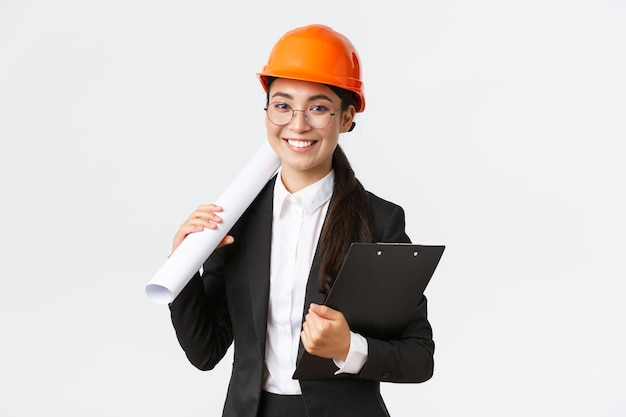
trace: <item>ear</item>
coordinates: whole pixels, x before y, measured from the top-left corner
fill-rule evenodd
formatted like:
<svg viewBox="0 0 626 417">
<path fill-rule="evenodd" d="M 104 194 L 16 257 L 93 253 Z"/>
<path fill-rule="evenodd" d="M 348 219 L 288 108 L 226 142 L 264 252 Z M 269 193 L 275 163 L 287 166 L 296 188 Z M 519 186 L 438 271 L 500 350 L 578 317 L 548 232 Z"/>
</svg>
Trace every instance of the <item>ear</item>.
<svg viewBox="0 0 626 417">
<path fill-rule="evenodd" d="M 354 119 L 356 112 L 354 105 L 350 105 L 347 110 L 341 112 L 341 118 L 340 133 L 350 132 L 354 127 Z"/>
</svg>

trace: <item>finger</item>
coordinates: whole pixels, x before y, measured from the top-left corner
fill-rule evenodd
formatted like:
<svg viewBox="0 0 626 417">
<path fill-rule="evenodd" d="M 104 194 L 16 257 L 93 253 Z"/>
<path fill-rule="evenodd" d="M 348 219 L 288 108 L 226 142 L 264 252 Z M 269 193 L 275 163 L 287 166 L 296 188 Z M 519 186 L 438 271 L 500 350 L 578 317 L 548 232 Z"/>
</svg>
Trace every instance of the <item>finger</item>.
<svg viewBox="0 0 626 417">
<path fill-rule="evenodd" d="M 310 313 L 307 320 L 305 322 L 306 326 L 305 328 L 303 324 L 303 329 L 305 330 L 310 343 L 318 343 L 319 340 L 324 337 L 324 335 L 328 330 L 329 321 L 326 319 L 313 313 Z"/>
<path fill-rule="evenodd" d="M 301 336 L 301 340 L 305 349 L 308 351 L 306 352 L 313 353 L 315 350 L 315 343 L 314 341 L 315 339 L 311 333 L 311 329 L 310 326 L 303 326 L 303 328 L 300 335 Z"/>
<path fill-rule="evenodd" d="M 233 243 L 234 243 L 234 237 L 230 235 L 226 235 L 218 245 L 217 248 L 218 248 L 229 245 Z"/>
<path fill-rule="evenodd" d="M 306 335 L 309 340 L 312 340 L 314 337 L 314 333 L 317 333 L 319 328 L 319 321 L 317 317 L 313 314 L 309 313 L 305 317 L 302 327 L 303 331 Z"/>
<path fill-rule="evenodd" d="M 223 207 L 220 206 L 215 204 L 203 204 L 205 205 L 200 205 L 197 209 L 197 211 L 220 212 L 223 211 Z"/>
<path fill-rule="evenodd" d="M 179 229 L 175 235 L 184 237 L 191 233 L 202 231 L 207 226 L 203 224 L 197 223 L 185 223 L 179 227 Z"/>
<path fill-rule="evenodd" d="M 310 311 L 316 315 L 325 319 L 330 320 L 337 320 L 341 318 L 342 313 L 327 306 L 311 303 L 310 307 Z"/>
<path fill-rule="evenodd" d="M 215 216 L 215 213 L 224 211 L 222 207 L 214 204 L 206 204 L 199 206 L 193 211 L 189 217 L 190 218 L 198 217 L 202 218 L 206 218 L 210 217 Z"/>
<path fill-rule="evenodd" d="M 185 237 L 191 233 L 202 231 L 205 227 L 202 225 L 197 225 L 185 223 L 186 224 L 181 225 L 181 226 L 175 235 L 174 238 L 175 241 L 180 241 L 184 240 Z"/>
<path fill-rule="evenodd" d="M 196 220 L 203 220 L 211 222 L 218 223 L 222 222 L 222 218 L 214 212 L 211 211 L 197 210 L 192 213 L 187 220 L 187 221 Z"/>
</svg>

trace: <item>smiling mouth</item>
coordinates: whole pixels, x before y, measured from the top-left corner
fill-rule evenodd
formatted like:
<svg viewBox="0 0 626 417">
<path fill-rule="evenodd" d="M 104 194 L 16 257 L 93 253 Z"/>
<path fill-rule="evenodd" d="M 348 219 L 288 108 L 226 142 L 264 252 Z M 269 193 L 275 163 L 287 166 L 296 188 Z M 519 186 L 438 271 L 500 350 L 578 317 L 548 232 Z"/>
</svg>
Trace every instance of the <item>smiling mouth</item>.
<svg viewBox="0 0 626 417">
<path fill-rule="evenodd" d="M 317 141 L 305 140 L 295 140 L 287 139 L 288 144 L 293 147 L 298 148 L 305 148 L 313 145 Z"/>
</svg>

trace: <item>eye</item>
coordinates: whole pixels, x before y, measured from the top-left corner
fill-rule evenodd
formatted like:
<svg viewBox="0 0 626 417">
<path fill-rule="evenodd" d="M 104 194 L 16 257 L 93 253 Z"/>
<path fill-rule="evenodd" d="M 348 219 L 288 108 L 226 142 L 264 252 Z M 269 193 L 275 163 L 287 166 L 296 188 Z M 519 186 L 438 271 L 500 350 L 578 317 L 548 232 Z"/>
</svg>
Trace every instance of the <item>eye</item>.
<svg viewBox="0 0 626 417">
<path fill-rule="evenodd" d="M 286 113 L 291 111 L 291 106 L 288 105 L 288 104 L 280 102 L 274 102 L 276 103 L 272 103 L 271 105 L 274 110 L 278 112 L 284 112 Z"/>
<path fill-rule="evenodd" d="M 309 108 L 309 112 L 312 114 L 316 114 L 320 115 L 326 113 L 330 111 L 326 106 L 320 105 L 314 105 L 310 107 Z"/>
</svg>

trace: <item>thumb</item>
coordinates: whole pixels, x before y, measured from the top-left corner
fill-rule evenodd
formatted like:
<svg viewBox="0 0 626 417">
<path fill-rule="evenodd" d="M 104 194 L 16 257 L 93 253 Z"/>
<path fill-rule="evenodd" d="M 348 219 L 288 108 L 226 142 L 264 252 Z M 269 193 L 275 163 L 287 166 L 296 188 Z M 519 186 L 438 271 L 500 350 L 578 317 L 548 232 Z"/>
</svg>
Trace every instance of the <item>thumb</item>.
<svg viewBox="0 0 626 417">
<path fill-rule="evenodd" d="M 217 248 L 218 248 L 234 243 L 234 237 L 230 235 L 226 235 L 218 245 Z"/>
<path fill-rule="evenodd" d="M 340 314 L 338 311 L 324 305 L 314 304 L 316 303 L 311 303 L 310 307 L 310 311 L 317 315 L 321 317 L 329 320 L 333 320 L 337 319 L 338 315 Z"/>
</svg>

